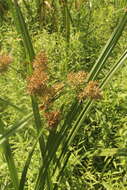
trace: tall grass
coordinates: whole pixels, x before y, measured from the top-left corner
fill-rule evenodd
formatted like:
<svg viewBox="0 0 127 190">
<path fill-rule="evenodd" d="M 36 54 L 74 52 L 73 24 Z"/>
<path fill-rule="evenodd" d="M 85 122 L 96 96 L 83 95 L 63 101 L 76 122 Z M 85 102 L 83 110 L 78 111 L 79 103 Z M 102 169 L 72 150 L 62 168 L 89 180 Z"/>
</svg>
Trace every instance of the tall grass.
<svg viewBox="0 0 127 190">
<path fill-rule="evenodd" d="M 62 178 L 64 170 L 67 164 L 71 154 L 69 147 L 73 141 L 79 129 L 84 122 L 86 117 L 91 112 L 89 112 L 91 108 L 94 103 L 94 99 L 88 99 L 81 103 L 76 99 L 72 102 L 69 111 L 65 114 L 65 118 L 63 120 L 60 124 L 58 130 L 49 131 L 48 136 L 44 136 L 43 131 L 43 125 L 41 120 L 37 98 L 34 94 L 31 97 L 31 105 L 33 112 L 17 123 L 13 125 L 11 129 L 5 133 L 3 122 L 1 126 L 2 131 L 2 135 L 0 138 L 0 143 L 3 144 L 4 149 L 4 153 L 7 161 L 10 174 L 13 184 L 13 188 L 16 190 L 24 190 L 27 179 L 27 172 L 30 166 L 31 161 L 37 142 L 39 142 L 41 157 L 42 155 L 42 160 L 41 164 L 38 168 L 38 173 L 37 177 L 35 181 L 35 186 L 34 190 L 41 190 L 45 189 L 52 190 L 57 190 L 59 187 L 59 183 Z M 31 118 L 34 118 L 35 125 L 38 134 L 35 142 L 29 154 L 24 166 L 20 180 L 18 180 L 18 170 L 16 169 L 13 157 L 9 143 L 8 138 L 19 129 L 25 126 Z M 103 72 L 107 60 L 111 54 L 119 40 L 126 25 L 127 21 L 127 12 L 125 11 L 118 25 L 104 47 L 101 54 L 88 75 L 87 82 L 97 80 L 99 75 Z M 32 65 L 31 63 L 34 59 L 35 53 L 30 35 L 22 12 L 17 0 L 8 0 L 11 10 L 17 31 L 20 35 L 22 39 L 24 46 L 24 50 L 29 60 L 29 65 L 27 71 L 28 77 L 33 71 Z M 112 66 L 110 65 L 104 77 L 100 82 L 99 88 L 102 89 L 108 84 L 109 80 L 111 80 L 113 75 L 119 68 L 123 64 L 127 57 L 127 52 L 125 51 L 118 61 Z M 69 45 L 70 39 L 70 28 L 71 18 L 68 1 L 62 1 L 62 12 L 64 20 L 64 24 L 66 35 L 66 39 Z M 45 23 L 45 8 L 44 1 L 37 0 L 37 7 L 40 13 L 40 3 L 42 3 L 43 11 L 43 17 L 41 14 L 40 18 L 43 19 L 43 23 Z M 13 108 L 20 110 L 12 104 L 10 104 Z"/>
</svg>

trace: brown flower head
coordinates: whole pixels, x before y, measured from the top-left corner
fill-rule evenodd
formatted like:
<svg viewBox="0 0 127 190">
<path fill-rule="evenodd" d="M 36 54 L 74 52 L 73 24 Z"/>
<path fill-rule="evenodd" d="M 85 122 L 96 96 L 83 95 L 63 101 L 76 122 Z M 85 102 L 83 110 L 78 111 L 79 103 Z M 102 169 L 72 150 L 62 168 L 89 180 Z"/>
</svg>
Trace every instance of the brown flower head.
<svg viewBox="0 0 127 190">
<path fill-rule="evenodd" d="M 33 68 L 36 69 L 40 68 L 41 70 L 46 71 L 47 71 L 48 67 L 47 69 L 47 64 L 48 60 L 46 55 L 44 51 L 41 52 L 36 56 L 34 61 L 33 64 Z"/>
<path fill-rule="evenodd" d="M 46 74 L 45 72 L 40 70 L 41 69 L 38 69 L 34 71 L 32 76 L 28 78 L 28 86 L 27 84 L 28 91 L 31 95 L 34 94 L 41 96 L 47 87 L 46 82 L 47 84 L 48 78 L 47 72 Z"/>
<path fill-rule="evenodd" d="M 56 129 L 57 126 L 60 120 L 60 112 L 58 111 L 53 111 L 51 112 L 47 112 L 45 113 L 45 117 L 48 123 L 49 129 L 52 130 L 52 129 Z"/>
<path fill-rule="evenodd" d="M 12 58 L 8 55 L 0 55 L 0 71 L 1 73 L 7 71 L 9 65 L 12 61 Z"/>
<path fill-rule="evenodd" d="M 89 82 L 82 92 L 80 93 L 78 97 L 79 97 L 79 100 L 82 100 L 88 97 L 92 98 L 93 99 L 101 99 L 102 97 L 101 91 L 99 87 L 99 85 L 97 81 L 89 81 Z"/>
<path fill-rule="evenodd" d="M 70 85 L 75 86 L 76 86 L 80 85 L 84 83 L 87 76 L 87 73 L 83 71 L 80 71 L 76 73 L 72 72 L 68 74 L 67 79 L 70 84 Z"/>
</svg>

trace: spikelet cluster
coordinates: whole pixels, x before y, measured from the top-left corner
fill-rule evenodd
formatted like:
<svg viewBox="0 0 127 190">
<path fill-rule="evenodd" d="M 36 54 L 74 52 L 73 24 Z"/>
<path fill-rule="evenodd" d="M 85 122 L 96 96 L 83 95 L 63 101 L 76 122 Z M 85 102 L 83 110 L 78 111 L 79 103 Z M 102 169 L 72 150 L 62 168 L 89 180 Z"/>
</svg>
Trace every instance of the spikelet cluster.
<svg viewBox="0 0 127 190">
<path fill-rule="evenodd" d="M 28 86 L 27 84 L 28 91 L 31 95 L 35 94 L 36 95 L 41 96 L 43 93 L 47 88 L 47 82 L 49 78 L 48 74 L 47 73 L 47 58 L 44 52 L 42 52 L 40 53 L 36 56 L 34 61 L 33 62 L 33 66 L 34 70 L 32 76 L 31 75 L 28 79 Z"/>
<path fill-rule="evenodd" d="M 64 85 L 61 83 L 56 83 L 56 84 L 49 88 L 47 88 L 43 94 L 42 98 L 43 104 L 39 107 L 41 108 L 39 109 L 44 111 L 44 115 L 48 124 L 48 129 L 51 130 L 55 130 L 60 121 L 60 111 L 48 111 L 50 110 L 49 108 L 53 109 L 52 108 L 52 105 L 54 101 L 55 96 L 58 94 L 63 87 Z"/>
<path fill-rule="evenodd" d="M 47 72 L 46 74 L 45 72 L 38 69 L 34 71 L 31 77 L 28 78 L 28 84 L 27 88 L 28 86 L 28 91 L 31 95 L 35 94 L 36 95 L 41 96 L 45 90 L 47 86 L 46 85 L 48 78 Z"/>
<path fill-rule="evenodd" d="M 12 63 L 12 58 L 8 55 L 3 55 L 5 54 L 1 55 L 0 56 L 0 73 L 2 73 L 6 71 L 7 71 L 9 64 Z"/>
<path fill-rule="evenodd" d="M 89 81 L 89 82 L 85 88 L 84 88 L 82 92 L 80 92 L 80 94 L 78 96 L 79 100 L 81 101 L 85 99 L 86 98 L 97 99 L 101 99 L 102 98 L 102 94 L 100 89 L 99 86 L 98 82 L 96 81 Z"/>
<path fill-rule="evenodd" d="M 32 76 L 29 77 L 27 81 L 28 81 L 28 86 L 27 84 L 28 91 L 30 95 L 35 95 L 39 96 L 41 103 L 40 110 L 42 110 L 48 124 L 48 127 L 51 131 L 51 129 L 55 129 L 58 124 L 60 120 L 60 112 L 58 111 L 51 111 L 52 109 L 52 104 L 54 100 L 55 95 L 63 88 L 63 84 L 59 83 L 56 84 L 51 87 L 48 86 L 49 79 L 47 62 L 48 60 L 46 55 L 45 52 L 42 51 L 36 56 L 32 64 L 33 64 L 33 68 L 34 70 Z"/>
<path fill-rule="evenodd" d="M 48 123 L 48 126 L 50 130 L 56 129 L 57 126 L 60 120 L 60 115 L 61 115 L 59 111 L 54 111 L 50 112 L 45 112 L 45 117 Z"/>
<path fill-rule="evenodd" d="M 83 84 L 84 83 L 87 76 L 87 73 L 84 71 L 81 71 L 77 72 L 72 72 L 67 75 L 67 80 L 69 84 L 73 86 L 77 86 Z"/>
</svg>

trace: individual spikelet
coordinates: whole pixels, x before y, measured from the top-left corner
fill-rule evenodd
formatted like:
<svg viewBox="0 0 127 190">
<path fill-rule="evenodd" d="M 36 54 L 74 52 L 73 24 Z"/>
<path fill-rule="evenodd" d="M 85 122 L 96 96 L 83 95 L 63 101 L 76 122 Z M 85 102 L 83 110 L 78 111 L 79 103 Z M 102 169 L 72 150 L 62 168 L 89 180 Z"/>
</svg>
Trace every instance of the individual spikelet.
<svg viewBox="0 0 127 190">
<path fill-rule="evenodd" d="M 101 99 L 102 98 L 102 94 L 100 89 L 99 86 L 98 82 L 96 81 L 89 81 L 89 82 L 85 88 L 84 88 L 82 92 L 79 93 L 78 97 L 80 101 L 84 100 L 86 98 L 97 99 Z"/>
</svg>

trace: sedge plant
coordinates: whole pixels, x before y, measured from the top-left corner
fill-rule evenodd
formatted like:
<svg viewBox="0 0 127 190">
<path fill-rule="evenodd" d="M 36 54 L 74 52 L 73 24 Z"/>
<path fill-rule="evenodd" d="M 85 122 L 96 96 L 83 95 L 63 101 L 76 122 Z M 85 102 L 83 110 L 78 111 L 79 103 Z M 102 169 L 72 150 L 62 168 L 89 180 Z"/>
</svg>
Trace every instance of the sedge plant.
<svg viewBox="0 0 127 190">
<path fill-rule="evenodd" d="M 85 90 L 79 96 L 79 100 L 76 96 L 74 100 L 73 99 L 70 108 L 65 114 L 61 122 L 56 119 L 60 114 L 56 111 L 54 117 L 58 126 L 54 129 L 50 128 L 50 129 L 47 136 L 44 136 L 43 131 L 43 126 L 42 121 L 40 115 L 38 99 L 36 93 L 30 93 L 31 99 L 31 105 L 33 112 L 26 116 L 20 121 L 11 127 L 11 129 L 6 132 L 4 130 L 4 125 L 1 120 L 1 129 L 0 144 L 3 144 L 4 153 L 7 161 L 14 190 L 24 190 L 27 180 L 27 172 L 29 168 L 34 151 L 37 144 L 39 142 L 40 151 L 41 155 L 41 164 L 38 169 L 37 177 L 35 181 L 35 185 L 34 190 L 55 190 L 59 189 L 59 184 L 62 179 L 65 168 L 71 155 L 71 151 L 69 148 L 73 141 L 79 129 L 85 121 L 86 116 L 88 115 L 90 110 L 96 99 L 101 99 L 101 92 L 111 79 L 113 75 L 118 69 L 125 61 L 127 57 L 127 51 L 125 51 L 114 65 L 110 65 L 106 71 L 104 77 L 99 81 L 99 77 L 105 68 L 105 65 L 107 60 L 111 54 L 119 40 L 126 25 L 127 19 L 127 12 L 125 9 L 124 14 L 116 28 L 107 42 L 100 55 L 93 67 L 87 76 L 86 81 L 86 85 Z M 29 121 L 34 119 L 36 129 L 38 134 L 35 142 L 32 148 L 24 165 L 20 179 L 18 179 L 18 173 L 16 169 L 8 138 L 13 134 L 26 125 Z M 34 72 L 35 66 L 30 63 L 35 63 L 34 61 L 36 57 L 35 54 L 31 38 L 20 7 L 17 0 L 8 0 L 10 7 L 15 23 L 17 31 L 21 36 L 26 54 L 29 61 L 29 64 L 27 70 L 27 75 L 30 77 Z M 67 1 L 64 1 L 65 5 L 64 8 L 65 20 L 67 35 L 66 37 L 68 44 L 70 39 L 70 14 L 69 16 Z M 12 106 L 20 112 L 20 108 L 18 108 L 10 102 L 10 106 Z M 44 113 L 49 120 L 49 115 L 47 115 L 48 112 Z M 49 122 L 50 127 L 52 126 L 52 119 Z M 39 1 L 37 1 L 39 7 Z M 31 77 L 30 80 L 34 80 Z M 69 18 L 69 22 L 67 21 Z"/>
</svg>

